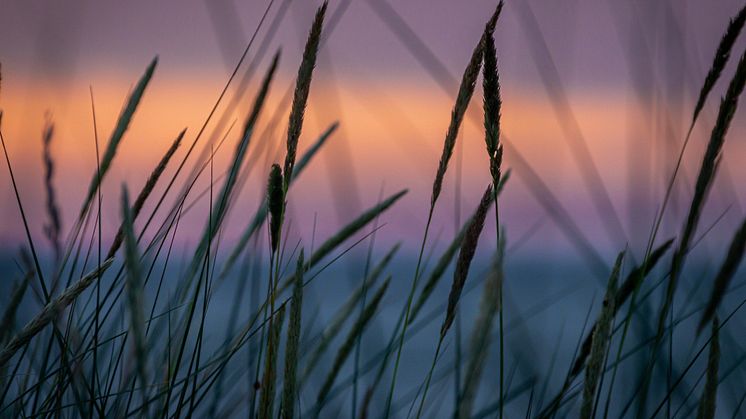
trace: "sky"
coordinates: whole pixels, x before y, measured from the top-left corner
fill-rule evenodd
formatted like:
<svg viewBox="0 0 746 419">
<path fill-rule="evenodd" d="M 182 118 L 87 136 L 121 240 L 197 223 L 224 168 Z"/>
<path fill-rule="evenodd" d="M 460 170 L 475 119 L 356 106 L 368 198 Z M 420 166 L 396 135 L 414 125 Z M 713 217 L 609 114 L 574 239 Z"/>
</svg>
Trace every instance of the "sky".
<svg viewBox="0 0 746 419">
<path fill-rule="evenodd" d="M 103 231 L 111 236 L 119 223 L 118 193 L 123 183 L 136 192 L 178 132 L 186 128 L 186 145 L 192 142 L 269 6 L 269 11 L 239 71 L 239 79 L 252 69 L 248 92 L 238 96 L 238 109 L 226 116 L 226 125 L 216 132 L 214 119 L 208 126 L 206 138 L 226 136 L 226 145 L 215 154 L 214 174 L 224 172 L 259 80 L 274 52 L 281 49 L 281 64 L 259 125 L 272 127 L 254 141 L 272 152 L 256 154 L 251 172 L 230 219 L 237 226 L 245 225 L 261 199 L 268 165 L 282 160 L 287 110 L 277 107 L 292 84 L 317 1 L 186 0 L 182 1 L 29 1 L 0 2 L 0 42 L 2 131 L 34 236 L 41 238 L 45 220 L 41 136 L 46 121 L 54 123 L 55 184 L 66 230 L 70 227 L 95 168 L 95 144 L 91 100 L 93 95 L 99 139 L 105 144 L 128 93 L 153 57 L 159 58 L 157 70 L 104 185 Z M 572 255 L 581 261 L 577 240 L 557 225 L 557 204 L 606 260 L 625 245 L 642 249 L 689 123 L 694 100 L 728 21 L 742 5 L 736 1 L 562 1 L 507 1 L 495 33 L 503 98 L 502 127 L 507 146 L 505 164 L 513 173 L 499 206 L 509 239 L 523 242 L 532 253 Z M 292 234 L 302 240 L 327 235 L 384 196 L 408 187 L 410 193 L 383 218 L 382 241 L 391 243 L 422 234 L 431 186 L 461 74 L 496 2 L 355 0 L 330 2 L 324 43 L 317 63 L 300 147 L 303 151 L 335 120 L 341 125 L 289 195 Z M 436 215 L 435 232 L 444 242 L 474 208 L 489 181 L 481 121 L 481 92 L 477 89 L 461 133 Z M 724 159 L 702 225 L 717 223 L 708 236 L 713 253 L 721 249 L 743 216 L 746 194 L 739 180 L 746 178 L 744 118 L 739 111 L 725 147 Z M 693 132 L 664 231 L 669 236 L 677 232 L 717 110 L 717 101 L 735 67 L 735 56 Z M 0 183 L 0 241 L 4 249 L 15 249 L 25 238 L 7 168 L 3 168 Z M 206 197 L 197 201 L 182 240 L 188 244 L 201 230 L 209 203 Z M 605 193 L 616 215 L 597 209 Z M 207 173 L 197 181 L 196 192 L 209 188 Z M 225 240 L 235 240 L 241 228 L 226 230 Z M 600 183 L 588 183 L 588 174 L 598 172 Z M 735 49 L 739 55 L 746 45 L 740 40 Z M 557 202 L 548 205 L 546 190 Z"/>
</svg>

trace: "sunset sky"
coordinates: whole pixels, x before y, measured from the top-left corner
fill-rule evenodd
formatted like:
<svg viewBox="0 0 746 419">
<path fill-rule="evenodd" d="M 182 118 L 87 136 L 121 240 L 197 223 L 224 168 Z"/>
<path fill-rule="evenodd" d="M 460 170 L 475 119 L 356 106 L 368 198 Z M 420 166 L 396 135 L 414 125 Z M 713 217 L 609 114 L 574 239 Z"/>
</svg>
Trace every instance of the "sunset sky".
<svg viewBox="0 0 746 419">
<path fill-rule="evenodd" d="M 549 254 L 575 251 L 541 201 L 529 171 L 538 175 L 583 232 L 605 257 L 628 243 L 639 250 L 644 244 L 691 117 L 693 103 L 728 19 L 741 7 L 739 1 L 590 1 L 507 1 L 496 34 L 503 103 L 503 132 L 509 145 L 504 164 L 514 171 L 500 205 L 509 240 L 534 232 L 542 239 L 528 238 L 527 248 Z M 154 55 L 160 57 L 157 70 L 105 183 L 103 221 L 106 234 L 112 234 L 119 222 L 118 190 L 123 182 L 136 192 L 177 133 L 186 127 L 185 145 L 190 145 L 265 11 L 267 1 L 189 0 L 175 1 L 8 1 L 0 3 L 0 41 L 2 129 L 33 233 L 41 238 L 45 218 L 40 134 L 48 117 L 56 127 L 52 148 L 56 162 L 55 182 L 66 228 L 70 227 L 96 165 L 89 85 L 93 91 L 100 139 L 105 145 L 126 96 Z M 341 126 L 289 195 L 293 234 L 309 241 L 315 214 L 318 234 L 325 236 L 385 195 L 407 187 L 411 193 L 384 217 L 384 243 L 422 233 L 432 182 L 461 74 L 496 1 L 331 1 L 327 35 L 316 69 L 300 147 L 304 150 L 335 120 Z M 281 67 L 262 117 L 262 131 L 272 119 L 284 93 L 291 87 L 317 1 L 275 0 L 239 74 L 239 79 L 261 51 L 248 92 L 241 96 L 239 110 L 227 120 L 237 122 L 215 160 L 215 176 L 224 171 L 260 78 L 276 49 L 282 48 Z M 472 211 L 489 180 L 481 120 L 481 92 L 477 88 L 436 215 L 436 231 L 450 238 L 457 221 Z M 728 209 L 721 223 L 710 233 L 720 248 L 743 215 L 746 144 L 743 112 L 739 111 L 726 144 L 723 163 L 702 223 L 707 227 Z M 278 124 L 266 137 L 254 136 L 254 148 L 264 139 L 275 152 L 259 156 L 229 222 L 242 227 L 253 214 L 263 193 L 268 164 L 282 160 L 288 110 L 280 109 Z M 685 174 L 664 228 L 669 235 L 676 233 L 717 109 L 717 99 L 727 82 L 721 80 L 696 127 L 684 160 Z M 576 154 L 586 145 L 624 228 L 624 235 L 613 235 L 594 205 Z M 0 240 L 4 249 L 14 249 L 23 242 L 23 231 L 6 167 L 0 176 Z M 203 225 L 208 203 L 205 198 L 195 205 L 194 225 L 186 224 L 184 240 L 192 244 Z M 264 43 L 272 21 L 279 22 L 272 39 Z M 225 239 L 235 239 L 241 228 L 226 230 Z M 202 177 L 194 195 L 206 188 L 210 179 Z M 725 70 L 728 80 L 735 65 Z M 205 138 L 213 134 L 213 120 Z M 192 169 L 197 152 L 186 168 Z"/>
</svg>

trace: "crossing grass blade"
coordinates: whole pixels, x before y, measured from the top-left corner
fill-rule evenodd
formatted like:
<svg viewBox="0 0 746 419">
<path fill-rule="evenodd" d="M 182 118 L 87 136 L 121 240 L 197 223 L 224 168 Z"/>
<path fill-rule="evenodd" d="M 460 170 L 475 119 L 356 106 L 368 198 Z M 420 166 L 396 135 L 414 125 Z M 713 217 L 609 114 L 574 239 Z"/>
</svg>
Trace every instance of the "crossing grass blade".
<svg viewBox="0 0 746 419">
<path fill-rule="evenodd" d="M 84 291 L 107 270 L 114 260 L 108 259 L 101 264 L 101 266 L 95 269 L 67 288 L 57 297 L 49 302 L 35 317 L 26 324 L 22 330 L 7 343 L 0 353 L 0 367 L 4 367 L 17 351 L 30 342 L 32 338 L 58 317 L 63 310 L 67 307 Z"/>
<path fill-rule="evenodd" d="M 151 62 L 133 90 L 117 122 L 100 162 L 100 167 L 94 175 L 85 198 L 78 219 L 82 220 L 90 205 L 96 193 L 111 165 L 117 152 L 120 143 L 130 124 L 135 112 L 152 77 L 158 62 L 158 57 L 155 57 Z"/>
<path fill-rule="evenodd" d="M 296 372 L 299 359 L 299 347 L 301 331 L 301 321 L 303 290 L 303 278 L 302 271 L 304 264 L 304 253 L 302 248 L 298 259 L 296 271 L 300 273 L 295 278 L 295 284 L 291 304 L 286 346 L 282 399 L 281 404 L 281 417 L 289 419 L 294 418 L 295 398 L 297 390 L 296 378 Z"/>
<path fill-rule="evenodd" d="M 717 392 L 719 381 L 718 373 L 719 369 L 720 357 L 719 326 L 718 318 L 714 317 L 712 321 L 712 334 L 710 342 L 710 347 L 708 359 L 706 380 L 703 392 L 698 409 L 697 419 L 712 419 L 715 417 L 717 401 Z"/>
<path fill-rule="evenodd" d="M 710 297 L 699 324 L 698 332 L 701 332 L 706 324 L 713 318 L 718 307 L 722 301 L 732 279 L 738 268 L 746 250 L 746 220 L 745 218 L 740 227 L 733 238 L 728 252 L 724 261 L 715 279 Z"/>
<path fill-rule="evenodd" d="M 612 326 L 615 310 L 615 304 L 617 288 L 617 284 L 625 252 L 621 252 L 617 257 L 608 285 L 602 309 L 592 335 L 591 345 L 591 349 L 586 370 L 581 409 L 580 418 L 587 419 L 593 417 L 597 388 L 602 374 L 604 360 L 611 336 L 610 334 Z"/>
<path fill-rule="evenodd" d="M 327 396 L 344 363 L 350 354 L 358 337 L 363 331 L 375 313 L 387 289 L 390 282 L 390 277 L 386 280 L 377 291 L 371 301 L 365 308 L 352 327 L 336 355 L 332 368 L 320 388 L 317 398 L 317 411 L 319 413 Z"/>
<path fill-rule="evenodd" d="M 125 260 L 127 268 L 127 306 L 129 314 L 130 332 L 133 338 L 135 357 L 135 362 L 143 394 L 143 400 L 147 400 L 146 390 L 149 384 L 148 373 L 148 358 L 146 337 L 143 328 L 145 323 L 143 310 L 144 306 L 142 272 L 140 264 L 140 256 L 134 231 L 132 213 L 130 207 L 127 189 L 123 185 L 121 202 L 125 250 Z"/>
<path fill-rule="evenodd" d="M 133 221 L 136 220 L 146 201 L 157 184 L 160 177 L 180 145 L 183 138 L 186 132 L 184 128 L 179 134 L 151 173 L 136 199 L 131 210 Z M 120 226 L 111 245 L 107 254 L 107 258 L 112 258 L 120 247 L 123 239 L 123 226 Z"/>
</svg>

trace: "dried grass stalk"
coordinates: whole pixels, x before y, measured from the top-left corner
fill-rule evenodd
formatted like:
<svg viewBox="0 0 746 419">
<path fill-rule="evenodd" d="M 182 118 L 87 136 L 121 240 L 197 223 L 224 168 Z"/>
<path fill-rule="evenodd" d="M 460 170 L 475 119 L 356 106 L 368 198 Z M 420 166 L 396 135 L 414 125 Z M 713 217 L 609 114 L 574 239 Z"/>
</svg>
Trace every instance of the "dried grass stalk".
<svg viewBox="0 0 746 419">
<path fill-rule="evenodd" d="M 617 288 L 617 284 L 624 255 L 622 251 L 617 258 L 608 285 L 601 312 L 592 336 L 591 350 L 588 363 L 586 370 L 581 409 L 580 418 L 587 419 L 593 417 L 597 387 L 603 372 L 603 366 L 607 347 L 611 338 L 611 331 L 615 310 L 615 304 Z"/>
<path fill-rule="evenodd" d="M 712 63 L 699 94 L 694 110 L 690 128 L 690 132 L 695 123 L 698 116 L 701 111 L 708 96 L 717 81 L 722 73 L 729 59 L 733 47 L 746 21 L 746 7 L 743 7 L 734 18 L 730 19 L 729 24 L 718 46 Z"/>
<path fill-rule="evenodd" d="M 296 278 L 291 304 L 286 347 L 282 400 L 281 405 L 282 412 L 281 417 L 291 419 L 294 417 L 295 398 L 297 383 L 296 372 L 299 358 L 298 353 L 301 330 L 301 322 L 303 291 L 303 279 L 304 251 L 301 249 L 297 264 L 297 270 L 299 273 Z"/>
<path fill-rule="evenodd" d="M 444 141 L 444 146 L 433 185 L 431 197 L 431 208 L 433 208 L 440 194 L 444 177 L 456 142 L 458 131 L 474 91 L 476 80 L 479 74 L 482 62 L 484 46 L 487 37 L 491 37 L 494 32 L 495 27 L 504 3 L 500 1 L 495 11 L 486 25 L 484 34 L 477 45 L 474 49 L 471 57 L 462 77 L 459 89 L 454 107 L 452 111 L 450 123 Z"/>
<path fill-rule="evenodd" d="M 187 129 L 183 129 L 178 135 L 150 175 L 135 201 L 131 210 L 133 220 L 136 220 L 145 203 L 171 159 L 180 145 Z M 111 245 L 107 254 L 107 258 L 111 258 L 115 255 L 122 243 L 123 235 L 121 224 L 116 234 L 115 238 Z"/>
<path fill-rule="evenodd" d="M 238 242 L 223 266 L 220 278 L 225 278 L 228 274 L 245 249 L 250 239 L 264 222 L 267 216 L 267 204 L 266 197 L 255 214 L 251 222 L 243 232 Z M 317 140 L 301 157 L 295 166 L 291 184 L 298 178 L 304 169 L 338 127 L 338 123 L 335 122 L 321 134 Z"/>
<path fill-rule="evenodd" d="M 60 237 L 61 227 L 61 220 L 59 208 L 56 199 L 56 192 L 53 184 L 53 180 L 55 169 L 54 161 L 52 156 L 51 147 L 54 131 L 54 124 L 48 119 L 44 128 L 42 137 L 43 147 L 44 177 L 44 182 L 46 197 L 46 208 L 49 220 L 49 223 L 44 226 L 44 233 L 52 245 L 56 261 L 59 261 L 61 249 Z"/>
<path fill-rule="evenodd" d="M 500 142 L 500 127 L 501 105 L 499 75 L 497 65 L 497 55 L 494 40 L 491 35 L 485 34 L 484 39 L 483 95 L 484 120 L 485 132 L 485 141 L 490 164 L 490 172 L 493 179 L 493 185 L 499 185 L 501 167 L 503 152 L 503 148 Z"/>
<path fill-rule="evenodd" d="M 435 265 L 423 287 L 418 298 L 415 303 L 412 309 L 409 320 L 410 324 L 416 319 L 417 315 L 429 298 L 456 254 L 460 248 L 467 231 L 477 214 L 480 208 L 477 208 L 470 218 L 464 224 L 458 233 L 438 260 Z M 490 196 L 490 204 L 495 201 L 493 196 Z"/>
<path fill-rule="evenodd" d="M 318 9 L 305 46 L 302 61 L 298 71 L 293 101 L 289 118 L 287 140 L 286 144 L 287 152 L 284 166 L 285 180 L 284 189 L 286 192 L 292 177 L 296 157 L 298 141 L 301 133 L 306 105 L 309 93 L 312 76 L 315 65 L 324 18 L 327 7 L 326 1 Z"/>
<path fill-rule="evenodd" d="M 441 340 L 444 338 L 455 317 L 455 311 L 459 301 L 468 273 L 471 262 L 475 253 L 479 238 L 485 222 L 486 214 L 491 202 L 492 192 L 492 185 L 487 187 L 484 193 L 479 206 L 467 229 L 459 254 L 451 288 L 448 299 L 448 304 L 445 318 L 441 328 L 440 335 Z"/>
<path fill-rule="evenodd" d="M 137 372 L 144 390 L 149 385 L 147 370 L 148 360 L 145 332 L 143 328 L 145 323 L 143 310 L 144 304 L 142 275 L 140 263 L 140 253 L 137 247 L 137 241 L 134 231 L 132 214 L 130 210 L 127 189 L 123 185 L 122 190 L 122 223 L 124 235 L 125 251 L 125 261 L 127 268 L 127 279 L 126 283 L 127 297 L 127 304 L 130 320 L 130 332 L 133 338 L 135 356 Z"/>
<path fill-rule="evenodd" d="M 145 90 L 151 79 L 158 61 L 158 57 L 155 57 L 148 66 L 144 74 L 138 82 L 132 92 L 124 109 L 120 115 L 103 156 L 99 167 L 92 180 L 82 207 L 80 212 L 79 219 L 82 220 L 85 215 L 96 192 L 115 157 L 118 147 L 127 129 L 144 93 Z"/>
<path fill-rule="evenodd" d="M 490 345 L 490 335 L 499 305 L 499 299 L 504 277 L 503 266 L 505 242 L 501 234 L 501 241 L 485 282 L 479 313 L 471 336 L 469 361 L 466 369 L 463 388 L 459 405 L 458 418 L 470 418 Z"/>
<path fill-rule="evenodd" d="M 699 333 L 703 329 L 705 325 L 711 321 L 727 290 L 730 283 L 738 268 L 746 250 L 746 220 L 745 218 L 740 227 L 737 231 L 732 241 L 727 255 L 715 279 L 711 296 L 703 313 L 699 326 Z"/>
<path fill-rule="evenodd" d="M 284 318 L 285 305 L 282 305 L 270 320 L 270 331 L 267 343 L 267 355 L 265 359 L 265 368 L 262 383 L 262 391 L 260 401 L 258 416 L 260 418 L 269 418 L 274 416 L 273 409 L 274 402 L 277 371 L 276 367 L 279 348 L 280 334 Z"/>
<path fill-rule="evenodd" d="M 15 286 L 10 300 L 6 308 L 3 313 L 2 320 L 0 320 L 0 344 L 4 343 L 12 330 L 15 322 L 17 310 L 21 303 L 30 282 L 35 275 L 35 271 L 29 269 L 26 273 L 20 283 Z"/>
<path fill-rule="evenodd" d="M 273 164 L 270 171 L 267 190 L 267 203 L 270 216 L 270 239 L 272 252 L 276 252 L 279 243 L 280 231 L 282 224 L 283 211 L 284 205 L 283 178 L 281 169 L 278 164 Z"/>
<path fill-rule="evenodd" d="M 79 280 L 63 291 L 58 297 L 51 301 L 14 337 L 10 341 L 0 353 L 0 367 L 4 366 L 18 350 L 28 343 L 32 338 L 42 330 L 51 322 L 84 291 L 112 264 L 113 259 L 107 259 L 102 265 L 84 276 Z"/>
<path fill-rule="evenodd" d="M 327 327 L 322 332 L 320 338 L 316 347 L 308 359 L 302 375 L 301 382 L 305 383 L 323 355 L 326 351 L 331 343 L 338 335 L 346 321 L 351 318 L 352 313 L 357 309 L 360 300 L 365 290 L 373 286 L 398 250 L 401 245 L 398 244 L 393 247 L 371 271 L 368 276 L 350 296 L 328 323 Z"/>
<path fill-rule="evenodd" d="M 666 253 L 673 243 L 673 239 L 666 242 L 654 250 L 643 264 L 636 267 L 631 271 L 616 293 L 614 306 L 615 314 L 617 310 L 624 305 L 633 292 L 641 283 L 653 269 L 664 254 Z M 570 374 L 570 380 L 574 379 L 582 370 L 591 351 L 592 337 L 598 323 L 594 323 L 582 344 L 581 349 L 576 359 Z"/>
<path fill-rule="evenodd" d="M 369 321 L 371 320 L 387 289 L 391 279 L 390 276 L 378 290 L 371 301 L 364 310 L 350 330 L 346 338 L 337 353 L 332 367 L 319 391 L 317 398 L 317 409 L 320 410 L 335 380 L 345 361 L 351 352 L 358 338 L 363 332 Z"/>
<path fill-rule="evenodd" d="M 670 309 L 677 284 L 680 272 L 684 264 L 691 240 L 695 232 L 709 191 L 718 168 L 726 135 L 738 105 L 738 101 L 746 83 L 746 52 L 740 59 L 735 73 L 721 102 L 716 122 L 706 149 L 697 179 L 693 197 L 677 250 L 674 254 L 665 299 L 659 314 L 655 348 L 663 333 L 667 314 Z"/>
</svg>

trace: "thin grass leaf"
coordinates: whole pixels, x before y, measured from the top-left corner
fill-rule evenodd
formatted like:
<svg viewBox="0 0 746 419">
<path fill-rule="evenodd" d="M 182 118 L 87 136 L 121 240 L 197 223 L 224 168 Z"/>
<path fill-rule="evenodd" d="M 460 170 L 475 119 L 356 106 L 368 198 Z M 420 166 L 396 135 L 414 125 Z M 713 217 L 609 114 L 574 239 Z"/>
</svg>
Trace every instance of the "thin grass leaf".
<svg viewBox="0 0 746 419">
<path fill-rule="evenodd" d="M 671 271 L 663 305 L 659 313 L 656 339 L 651 359 L 656 355 L 658 345 L 663 332 L 667 315 L 672 303 L 680 272 L 684 264 L 691 240 L 695 232 L 707 197 L 719 165 L 722 150 L 727 133 L 738 106 L 738 101 L 746 83 L 746 52 L 740 59 L 734 76 L 729 85 L 725 96 L 721 101 L 719 112 L 706 149 L 697 179 L 694 194 L 690 206 L 686 222 L 684 225 L 679 244 L 672 260 Z"/>
<path fill-rule="evenodd" d="M 212 209 L 211 216 L 205 226 L 199 243 L 194 253 L 180 297 L 180 302 L 185 298 L 195 275 L 197 274 L 207 252 L 209 244 L 212 243 L 224 220 L 237 180 L 240 169 L 245 159 L 255 127 L 269 91 L 271 83 L 276 72 L 280 56 L 279 51 L 274 57 L 264 77 L 260 88 L 255 98 L 250 112 L 246 120 L 241 138 L 236 147 L 229 171 Z"/>
<path fill-rule="evenodd" d="M 586 370 L 581 409 L 580 418 L 587 419 L 592 417 L 598 384 L 603 373 L 603 365 L 607 347 L 611 338 L 611 331 L 615 310 L 615 305 L 618 279 L 620 274 L 621 267 L 625 252 L 621 252 L 617 257 L 613 270 L 608 282 L 608 285 L 601 312 L 592 336 L 591 350 Z"/>
<path fill-rule="evenodd" d="M 468 229 L 478 212 L 478 207 L 469 219 L 463 225 L 448 247 L 438 260 L 435 265 L 423 287 L 411 311 L 409 321 L 410 325 L 416 319 L 417 315 L 429 298 L 453 259 L 459 250 Z M 498 188 L 498 194 L 502 189 L 509 176 L 504 176 Z M 494 201 L 494 197 L 490 197 L 490 204 Z"/>
<path fill-rule="evenodd" d="M 298 141 L 301 133 L 307 101 L 309 95 L 312 76 L 315 65 L 324 18 L 327 7 L 326 0 L 317 10 L 304 50 L 302 61 L 298 71 L 291 110 L 289 117 L 288 129 L 286 146 L 287 150 L 283 172 L 285 176 L 284 191 L 287 191 L 291 179 L 293 174 L 296 157 Z"/>
<path fill-rule="evenodd" d="M 733 47 L 746 21 L 746 7 L 743 7 L 734 18 L 730 19 L 729 24 L 718 46 L 712 63 L 699 94 L 694 110 L 691 123 L 691 127 L 693 127 L 704 105 L 709 94 L 721 75 L 729 59 Z"/>
<path fill-rule="evenodd" d="M 280 335 L 284 318 L 285 307 L 283 304 L 274 316 L 270 319 L 270 331 L 267 343 L 267 355 L 265 359 L 265 366 L 261 390 L 262 390 L 259 407 L 258 418 L 269 418 L 274 416 L 273 410 L 277 372 L 276 367 L 279 349 Z"/>
<path fill-rule="evenodd" d="M 484 225 L 486 214 L 492 200 L 492 187 L 490 184 L 485 191 L 474 217 L 472 218 L 461 246 L 448 299 L 448 304 L 445 318 L 442 325 L 440 334 L 442 340 L 451 326 L 455 316 L 455 311 L 468 275 L 469 269 L 476 250 L 480 235 Z"/>
<path fill-rule="evenodd" d="M 55 261 L 59 261 L 61 249 L 60 237 L 61 229 L 61 218 L 59 209 L 56 198 L 56 194 L 53 182 L 55 169 L 54 160 L 52 156 L 51 148 L 54 132 L 54 124 L 48 119 L 42 134 L 43 152 L 44 174 L 44 183 L 46 198 L 46 209 L 49 223 L 44 226 L 44 233 L 54 249 Z"/>
<path fill-rule="evenodd" d="M 304 251 L 301 249 L 297 264 L 297 270 L 296 281 L 292 297 L 286 347 L 283 387 L 281 406 L 283 418 L 291 419 L 294 417 L 295 397 L 297 391 L 296 372 L 299 358 L 298 354 L 301 330 L 301 322 L 303 291 L 303 281 Z"/>
<path fill-rule="evenodd" d="M 345 226 L 319 246 L 317 250 L 313 252 L 312 256 L 306 264 L 305 270 L 308 270 L 329 254 L 342 243 L 368 224 L 380 214 L 384 212 L 409 191 L 405 189 L 393 195 L 369 209 Z M 292 277 L 287 279 L 281 289 L 282 290 L 286 289 L 292 282 Z"/>
<path fill-rule="evenodd" d="M 697 419 L 713 419 L 715 416 L 717 400 L 718 378 L 718 374 L 720 358 L 719 329 L 719 322 L 716 315 L 712 320 L 712 336 L 710 342 L 710 349 L 708 358 L 707 373 L 705 385 L 698 409 Z"/>
<path fill-rule="evenodd" d="M 636 267 L 630 272 L 625 280 L 616 292 L 614 307 L 615 312 L 624 305 L 633 292 L 654 268 L 657 263 L 670 248 L 673 242 L 672 238 L 652 252 L 645 263 Z M 582 370 L 591 351 L 592 339 L 597 323 L 594 323 L 583 342 L 579 353 L 571 370 L 569 378 L 571 380 L 575 378 Z"/>
<path fill-rule="evenodd" d="M 22 301 L 29 284 L 35 274 L 35 271 L 29 270 L 25 274 L 23 279 L 15 286 L 8 304 L 3 313 L 2 319 L 0 321 L 0 344 L 4 344 L 9 336 L 14 326 L 17 311 Z"/>
<path fill-rule="evenodd" d="M 490 335 L 493 327 L 496 314 L 499 307 L 499 296 L 504 278 L 503 265 L 505 244 L 504 235 L 501 235 L 501 241 L 485 282 L 479 313 L 471 335 L 469 360 L 466 370 L 463 389 L 461 393 L 459 409 L 457 413 L 458 418 L 470 418 L 479 386 L 490 344 Z"/>
<path fill-rule="evenodd" d="M 150 195 L 170 160 L 180 145 L 183 138 L 186 132 L 184 128 L 179 134 L 151 173 L 136 199 L 131 210 L 133 221 L 136 220 L 146 201 Z M 111 245 L 107 254 L 107 258 L 111 258 L 115 255 L 122 243 L 123 237 L 123 228 L 121 224 L 116 234 L 115 238 Z"/>
<path fill-rule="evenodd" d="M 702 330 L 707 323 L 713 318 L 718 307 L 722 301 L 730 283 L 738 268 L 746 250 L 746 220 L 745 218 L 740 227 L 735 234 L 726 257 L 715 279 L 712 292 L 699 324 L 698 333 Z"/>
<path fill-rule="evenodd" d="M 371 271 L 368 276 L 352 294 L 348 298 L 328 323 L 322 332 L 316 347 L 309 357 L 301 377 L 301 383 L 305 383 L 330 345 L 337 336 L 348 319 L 352 318 L 352 314 L 356 309 L 362 297 L 364 290 L 368 289 L 374 285 L 400 247 L 398 244 L 391 249 Z"/>
<path fill-rule="evenodd" d="M 222 270 L 220 277 L 225 278 L 241 255 L 245 249 L 251 238 L 259 229 L 264 222 L 267 216 L 267 202 L 266 197 L 255 214 L 252 220 L 243 232 L 238 242 L 224 264 Z M 312 159 L 326 142 L 329 137 L 335 132 L 339 125 L 336 121 L 325 131 L 320 136 L 314 144 L 310 147 L 306 151 L 297 162 L 294 169 L 291 185 L 295 182 Z"/>
<path fill-rule="evenodd" d="M 485 36 L 483 35 L 473 52 L 462 77 L 454 106 L 451 113 L 451 119 L 445 137 L 442 151 L 432 189 L 430 205 L 431 209 L 434 208 L 441 191 L 443 182 L 448 166 L 458 135 L 459 129 L 475 88 L 477 78 L 481 69 L 484 45 L 485 41 Z M 495 23 L 502 7 L 501 2 L 497 10 L 488 24 L 485 34 L 489 32 L 491 27 L 494 30 L 493 20 Z"/>
<path fill-rule="evenodd" d="M 486 214 L 493 196 L 491 183 L 485 191 L 475 215 L 470 222 L 461 246 L 448 299 L 447 311 L 441 328 L 438 342 L 431 366 L 425 380 L 423 393 L 420 402 L 417 414 L 417 418 L 421 417 L 429 388 L 432 376 L 436 366 L 441 347 L 445 337 L 453 322 L 458 304 L 467 278 L 469 269 L 485 222 Z"/>
<path fill-rule="evenodd" d="M 157 55 L 151 62 L 132 92 L 124 109 L 119 117 L 106 149 L 101 159 L 100 167 L 94 175 L 83 203 L 79 217 L 79 221 L 83 219 L 95 195 L 97 190 L 111 165 L 116 154 L 119 145 L 143 96 L 145 90 L 151 79 L 158 61 Z"/>
<path fill-rule="evenodd" d="M 0 367 L 3 367 L 13 356 L 17 351 L 25 345 L 51 322 L 59 317 L 62 311 L 67 307 L 101 275 L 105 272 L 108 267 L 112 264 L 113 259 L 107 259 L 98 267 L 67 288 L 56 298 L 51 301 L 30 321 L 26 325 L 17 335 L 13 337 L 0 353 Z"/>
<path fill-rule="evenodd" d="M 228 175 L 215 203 L 213 210 L 213 214 L 212 231 L 209 231 L 209 240 L 213 239 L 225 215 L 235 185 L 237 180 L 238 174 L 247 153 L 251 138 L 269 92 L 270 87 L 278 65 L 281 53 L 277 52 L 274 56 L 270 65 L 262 81 L 261 87 L 256 96 L 250 112 L 244 125 L 244 129 L 240 140 L 236 147 Z"/>
<path fill-rule="evenodd" d="M 365 308 L 352 327 L 336 355 L 333 365 L 319 391 L 317 398 L 317 412 L 320 411 L 326 398 L 344 363 L 350 354 L 359 335 L 362 334 L 365 328 L 375 313 L 388 287 L 391 278 L 389 276 L 378 290 L 371 301 Z"/>
<path fill-rule="evenodd" d="M 133 338 L 134 349 L 137 372 L 143 389 L 147 388 L 149 383 L 147 374 L 148 356 L 147 344 L 143 328 L 145 324 L 143 309 L 144 305 L 142 271 L 140 264 L 140 253 L 137 247 L 137 241 L 134 231 L 132 213 L 130 209 L 127 189 L 123 185 L 121 202 L 122 208 L 122 221 L 125 249 L 125 263 L 127 267 L 127 280 L 126 284 L 127 294 L 127 308 L 129 313 L 130 327 L 130 332 Z M 144 391 L 143 400 L 147 399 Z"/>
<path fill-rule="evenodd" d="M 444 144 L 433 185 L 427 220 L 413 279 L 404 310 L 403 322 L 399 336 L 394 367 L 386 403 L 384 418 L 388 419 L 393 399 L 404 342 L 410 322 L 411 307 L 420 276 L 420 269 L 436 202 L 441 192 L 443 180 L 454 148 L 459 128 L 473 93 L 479 71 L 481 67 L 484 45 L 484 34 L 474 49 L 474 50 L 462 77 L 454 107 L 452 111 L 450 123 L 445 137 Z M 502 0 L 498 5 L 495 12 L 488 22 L 484 33 L 491 36 L 502 8 Z"/>
</svg>

